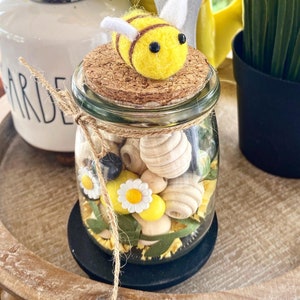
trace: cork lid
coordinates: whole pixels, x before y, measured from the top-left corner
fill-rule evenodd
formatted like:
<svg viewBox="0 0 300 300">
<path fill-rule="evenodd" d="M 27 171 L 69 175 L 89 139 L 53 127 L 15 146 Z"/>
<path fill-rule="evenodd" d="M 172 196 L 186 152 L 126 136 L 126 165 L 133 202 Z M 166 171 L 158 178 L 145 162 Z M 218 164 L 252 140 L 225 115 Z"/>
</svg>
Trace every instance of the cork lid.
<svg viewBox="0 0 300 300">
<path fill-rule="evenodd" d="M 155 80 L 146 78 L 137 73 L 134 69 L 125 64 L 111 44 L 105 44 L 96 48 L 86 55 L 83 61 L 83 69 L 85 84 L 95 93 L 111 102 L 124 106 L 137 107 L 141 106 L 148 107 L 152 107 L 165 106 L 178 103 L 191 97 L 201 90 L 207 82 L 210 69 L 209 65 L 204 55 L 199 51 L 189 46 L 188 58 L 183 68 L 173 76 L 166 80 Z"/>
</svg>

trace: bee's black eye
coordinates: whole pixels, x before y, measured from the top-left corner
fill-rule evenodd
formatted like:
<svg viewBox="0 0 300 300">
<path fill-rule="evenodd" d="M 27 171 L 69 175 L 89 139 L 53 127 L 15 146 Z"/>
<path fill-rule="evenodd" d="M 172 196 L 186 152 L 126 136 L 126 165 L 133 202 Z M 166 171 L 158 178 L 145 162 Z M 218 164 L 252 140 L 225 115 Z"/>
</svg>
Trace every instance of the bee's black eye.
<svg viewBox="0 0 300 300">
<path fill-rule="evenodd" d="M 178 40 L 180 44 L 182 44 L 186 43 L 186 37 L 183 33 L 179 33 L 178 36 Z"/>
<path fill-rule="evenodd" d="M 151 42 L 149 45 L 149 50 L 153 53 L 158 53 L 160 50 L 160 46 L 158 42 Z"/>
</svg>

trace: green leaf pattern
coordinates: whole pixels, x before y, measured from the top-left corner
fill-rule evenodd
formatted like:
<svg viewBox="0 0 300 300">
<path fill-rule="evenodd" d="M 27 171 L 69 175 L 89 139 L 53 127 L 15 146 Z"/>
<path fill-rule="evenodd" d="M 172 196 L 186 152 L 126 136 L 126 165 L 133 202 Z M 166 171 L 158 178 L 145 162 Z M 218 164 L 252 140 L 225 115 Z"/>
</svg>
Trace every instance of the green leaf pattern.
<svg viewBox="0 0 300 300">
<path fill-rule="evenodd" d="M 195 231 L 200 225 L 200 223 L 194 219 L 190 218 L 183 220 L 177 220 L 175 221 L 182 224 L 186 226 L 178 231 L 160 235 L 149 236 L 141 233 L 141 225 L 136 221 L 132 215 L 117 215 L 118 219 L 119 232 L 120 242 L 126 244 L 133 246 L 137 246 L 140 239 L 150 241 L 159 241 L 148 248 L 144 255 L 147 257 L 157 257 L 166 252 L 176 238 L 181 238 L 189 235 Z M 99 234 L 104 230 L 109 228 L 108 224 L 102 219 L 101 213 L 96 202 L 92 201 L 89 201 L 89 204 L 96 218 L 90 218 L 86 220 L 87 225 L 95 234 Z"/>
</svg>

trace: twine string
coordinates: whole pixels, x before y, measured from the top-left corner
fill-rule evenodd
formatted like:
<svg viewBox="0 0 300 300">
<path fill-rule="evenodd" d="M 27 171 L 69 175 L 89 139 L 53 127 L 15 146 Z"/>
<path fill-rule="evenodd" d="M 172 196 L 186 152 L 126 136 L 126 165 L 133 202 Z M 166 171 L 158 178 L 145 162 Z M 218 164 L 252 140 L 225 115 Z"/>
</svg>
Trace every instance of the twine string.
<svg viewBox="0 0 300 300">
<path fill-rule="evenodd" d="M 100 144 L 102 145 L 100 152 L 98 153 L 95 143 L 91 137 L 90 130 L 103 142 L 103 138 L 99 130 L 96 119 L 82 112 L 76 104 L 69 91 L 65 90 L 59 91 L 53 88 L 41 73 L 27 63 L 25 59 L 21 57 L 19 61 L 22 65 L 26 67 L 29 71 L 54 98 L 58 107 L 67 115 L 73 117 L 75 122 L 79 125 L 83 132 L 83 133 L 91 148 L 94 161 L 96 166 L 96 170 L 100 185 L 104 201 L 106 204 L 108 220 L 111 227 L 112 235 L 115 242 L 113 253 L 114 271 L 113 269 L 114 281 L 111 299 L 113 300 L 117 299 L 118 295 L 119 278 L 121 266 L 120 259 L 120 249 L 117 217 L 113 210 L 113 206 L 107 191 L 105 181 L 102 172 L 99 159 L 104 156 L 108 148 L 105 143 Z"/>
<path fill-rule="evenodd" d="M 58 91 L 54 88 L 51 85 L 40 72 L 28 64 L 24 58 L 20 57 L 19 62 L 29 70 L 29 71 L 53 97 L 58 107 L 67 115 L 73 117 L 74 121 L 79 125 L 83 133 L 91 148 L 92 155 L 96 166 L 96 171 L 99 181 L 103 198 L 106 205 L 107 214 L 112 233 L 112 237 L 114 241 L 113 258 L 114 267 L 113 271 L 114 277 L 114 281 L 111 299 L 113 300 L 117 299 L 118 295 L 119 279 L 121 267 L 120 256 L 120 240 L 118 228 L 118 222 L 117 217 L 113 209 L 113 206 L 107 190 L 105 180 L 101 169 L 100 160 L 109 150 L 107 143 L 102 134 L 103 131 L 127 138 L 140 138 L 146 136 L 157 136 L 163 134 L 171 133 L 178 130 L 183 130 L 198 124 L 211 114 L 212 108 L 197 117 L 187 122 L 166 127 L 154 127 L 136 128 L 127 126 L 123 127 L 109 122 L 105 122 L 89 115 L 81 110 L 68 90 L 62 90 Z M 101 148 L 99 152 L 95 142 L 97 140 L 101 141 Z M 92 139 L 92 134 L 96 135 Z"/>
</svg>

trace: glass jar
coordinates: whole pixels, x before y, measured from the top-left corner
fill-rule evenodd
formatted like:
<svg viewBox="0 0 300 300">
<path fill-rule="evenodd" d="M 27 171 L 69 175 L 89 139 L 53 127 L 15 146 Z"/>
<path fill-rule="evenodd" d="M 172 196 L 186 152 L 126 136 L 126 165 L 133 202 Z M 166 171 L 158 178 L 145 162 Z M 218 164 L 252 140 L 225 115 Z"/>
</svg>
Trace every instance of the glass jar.
<svg viewBox="0 0 300 300">
<path fill-rule="evenodd" d="M 126 261 L 138 264 L 156 264 L 176 259 L 192 250 L 203 238 L 212 224 L 215 212 L 215 194 L 218 175 L 219 153 L 218 132 L 214 107 L 219 97 L 220 89 L 219 81 L 214 69 L 210 67 L 206 83 L 202 90 L 192 97 L 180 103 L 156 108 L 122 106 L 96 94 L 84 83 L 82 64 L 74 72 L 72 83 L 72 91 L 77 104 L 86 112 L 97 120 L 98 125 L 105 124 L 107 129 L 100 130 L 101 138 L 90 131 L 91 137 L 100 152 L 104 143 L 108 149 L 105 155 L 99 158 L 102 172 L 110 199 L 118 220 L 120 243 L 120 251 L 126 254 Z M 76 135 L 75 157 L 80 209 L 83 223 L 90 237 L 104 251 L 111 254 L 114 247 L 104 202 L 90 146 L 80 126 Z"/>
<path fill-rule="evenodd" d="M 76 128 L 72 118 L 64 115 L 55 105 L 53 100 L 44 89 L 18 61 L 18 57 L 22 56 L 32 65 L 42 71 L 51 85 L 58 89 L 70 88 L 71 82 L 71 77 L 74 70 L 86 53 L 97 46 L 106 43 L 110 40 L 110 35 L 99 28 L 99 24 L 104 17 L 108 15 L 119 17 L 130 7 L 129 1 L 119 0 L 37 0 L 33 1 L 23 0 L 0 0 L 0 43 L 2 64 L 1 69 L 1 74 L 11 109 L 14 125 L 17 131 L 24 140 L 35 147 L 49 151 L 66 152 L 73 152 Z"/>
</svg>

